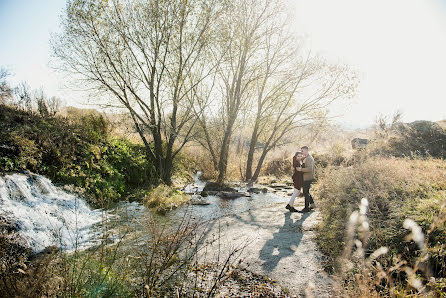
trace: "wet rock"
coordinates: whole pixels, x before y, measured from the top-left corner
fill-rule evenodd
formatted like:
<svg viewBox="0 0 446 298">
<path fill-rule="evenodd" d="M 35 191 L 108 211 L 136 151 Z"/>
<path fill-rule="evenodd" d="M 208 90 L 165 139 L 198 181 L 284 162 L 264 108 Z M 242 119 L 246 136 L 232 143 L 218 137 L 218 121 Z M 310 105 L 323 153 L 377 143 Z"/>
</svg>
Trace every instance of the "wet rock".
<svg viewBox="0 0 446 298">
<path fill-rule="evenodd" d="M 267 193 L 268 190 L 265 188 L 251 188 L 247 191 L 250 193 L 260 194 L 261 193 Z"/>
<path fill-rule="evenodd" d="M 220 192 L 218 191 L 204 191 L 204 194 L 206 194 L 201 196 L 205 197 L 206 195 L 209 196 L 215 196 Z"/>
<path fill-rule="evenodd" d="M 194 195 L 196 196 L 192 196 L 191 201 L 190 201 L 192 205 L 209 205 L 210 203 L 207 199 L 202 197 L 198 195 Z"/>
<path fill-rule="evenodd" d="M 226 185 L 220 185 L 215 182 L 207 182 L 203 190 L 203 191 L 207 192 L 211 191 L 230 192 L 237 192 L 237 190 L 236 189 Z"/>
<path fill-rule="evenodd" d="M 234 199 L 242 197 L 250 197 L 251 195 L 249 193 L 245 192 L 229 192 L 223 191 L 218 193 L 218 196 L 225 199 Z"/>
<path fill-rule="evenodd" d="M 19 270 L 25 269 L 24 262 L 33 254 L 32 251 L 23 238 L 18 233 L 18 227 L 16 223 L 12 220 L 1 215 L 0 216 L 0 270 L 2 274 L 15 274 Z"/>
<path fill-rule="evenodd" d="M 4 216 L 0 216 L 0 232 L 5 232 L 9 233 L 16 232 L 19 230 L 19 225 L 12 219 L 8 218 Z"/>
<path fill-rule="evenodd" d="M 199 194 L 203 197 L 208 197 L 209 195 L 209 193 L 205 191 L 203 191 Z"/>
<path fill-rule="evenodd" d="M 53 245 L 54 246 L 49 246 L 44 249 L 40 252 L 36 254 L 36 258 L 37 257 L 48 255 L 54 254 L 59 252 L 62 250 L 58 247 Z"/>
</svg>

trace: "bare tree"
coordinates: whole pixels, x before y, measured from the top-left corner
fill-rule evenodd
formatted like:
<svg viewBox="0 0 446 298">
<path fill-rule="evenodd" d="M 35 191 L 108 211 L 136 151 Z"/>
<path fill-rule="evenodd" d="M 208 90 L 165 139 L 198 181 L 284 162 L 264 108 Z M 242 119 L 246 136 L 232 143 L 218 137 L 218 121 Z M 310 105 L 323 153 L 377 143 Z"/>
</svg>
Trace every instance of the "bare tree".
<svg viewBox="0 0 446 298">
<path fill-rule="evenodd" d="M 210 116 L 215 105 L 203 100 L 205 106 L 212 106 L 201 117 L 199 123 L 203 132 L 199 141 L 210 153 L 215 167 L 218 153 L 218 184 L 224 184 L 229 156 L 229 149 L 234 131 L 242 117 L 246 117 L 251 130 L 244 176 L 245 180 L 256 180 L 267 155 L 272 149 L 292 141 L 288 137 L 290 132 L 321 117 L 322 113 L 331 102 L 340 98 L 351 96 L 354 90 L 356 81 L 354 75 L 344 66 L 331 65 L 319 58 L 303 50 L 301 44 L 291 29 L 284 1 L 250 0 L 236 0 L 231 2 L 231 7 L 220 21 L 221 35 L 217 45 L 224 58 L 218 65 L 217 82 L 210 85 L 219 91 L 207 91 L 203 98 L 212 98 L 220 103 L 218 112 L 212 120 Z M 215 122 L 215 118 L 219 118 L 221 136 L 212 134 L 208 124 Z M 257 152 L 261 153 L 256 162 L 255 158 Z M 215 142 L 216 138 L 222 141 Z"/>
<path fill-rule="evenodd" d="M 189 95 L 192 89 L 211 73 L 214 67 L 209 63 L 202 63 L 208 56 L 207 50 L 213 41 L 213 20 L 217 17 L 222 5 L 216 0 L 165 1 L 119 0 L 107 1 L 75 0 L 68 2 L 63 24 L 63 32 L 53 39 L 53 52 L 60 62 L 61 68 L 76 75 L 87 88 L 98 90 L 127 109 L 131 116 L 136 129 L 145 145 L 148 157 L 165 183 L 170 184 L 171 180 L 173 159 L 190 139 L 193 124 L 198 120 L 193 110 L 195 97 Z"/>
<path fill-rule="evenodd" d="M 50 113 L 47 102 L 47 98 L 42 89 L 41 90 L 35 91 L 35 96 L 34 96 L 36 104 L 37 104 L 37 110 L 40 115 L 45 118 L 50 116 Z"/>
<path fill-rule="evenodd" d="M 398 110 L 391 116 L 380 114 L 382 115 L 378 115 L 375 121 L 375 134 L 378 138 L 385 139 L 387 138 L 398 123 L 400 123 L 403 116 L 402 112 Z"/>
<path fill-rule="evenodd" d="M 259 54 L 261 58 L 257 70 L 258 74 L 257 79 L 253 85 L 253 95 L 254 99 L 253 106 L 254 114 L 252 118 L 254 124 L 252 130 L 246 164 L 245 180 L 250 180 L 252 177 L 252 167 L 254 160 L 254 153 L 259 147 L 258 141 L 261 136 L 266 133 L 269 127 L 274 127 L 270 134 L 276 134 L 284 123 L 274 123 L 275 118 L 280 118 L 286 114 L 286 110 L 291 107 L 293 98 L 293 92 L 299 72 L 297 60 L 299 54 L 297 50 L 297 41 L 287 27 L 287 19 L 282 7 L 278 7 L 281 9 L 276 9 L 273 16 L 268 19 L 262 29 L 264 32 L 263 37 L 264 45 Z M 269 143 L 267 137 L 262 143 L 263 148 L 269 151 Z"/>
<path fill-rule="evenodd" d="M 233 1 L 225 16 L 221 20 L 221 37 L 219 41 L 220 51 L 225 53 L 225 57 L 219 65 L 219 78 L 221 81 L 221 113 L 223 125 L 223 136 L 219 151 L 218 176 L 217 183 L 223 184 L 225 179 L 229 155 L 229 148 L 235 125 L 241 111 L 246 108 L 249 103 L 251 96 L 252 85 L 258 78 L 258 73 L 257 68 L 260 62 L 258 58 L 258 54 L 264 46 L 264 25 L 274 14 L 280 2 L 277 1 L 241 0 L 239 1 Z"/>
<path fill-rule="evenodd" d="M 8 84 L 6 80 L 9 75 L 10 75 L 9 71 L 5 68 L 1 67 L 0 70 L 0 104 L 4 104 L 8 102 L 12 97 L 13 93 L 13 91 L 9 84 Z"/>
<path fill-rule="evenodd" d="M 46 103 L 48 110 L 50 116 L 53 116 L 57 114 L 60 110 L 62 103 L 60 98 L 55 96 L 51 96 L 53 97 L 47 98 Z"/>
<path fill-rule="evenodd" d="M 219 146 L 221 143 L 221 118 L 214 115 L 212 113 L 219 109 L 212 105 L 214 102 L 213 97 L 216 96 L 215 91 L 215 87 L 217 79 L 217 73 L 214 73 L 207 81 L 202 84 L 194 86 L 192 96 L 195 96 L 196 107 L 193 108 L 198 120 L 197 125 L 195 128 L 194 140 L 198 142 L 202 147 L 208 151 L 211 159 L 214 171 L 218 172 Z"/>
<path fill-rule="evenodd" d="M 31 112 L 33 111 L 32 102 L 32 94 L 31 87 L 25 82 L 21 82 L 18 86 L 14 88 L 14 92 L 17 97 L 17 100 L 16 105 L 20 108 L 28 111 Z"/>
<path fill-rule="evenodd" d="M 304 129 L 308 124 L 325 116 L 326 108 L 335 100 L 352 96 L 356 85 L 355 75 L 344 66 L 334 66 L 326 63 L 315 57 L 308 56 L 295 65 L 292 72 L 287 74 L 290 79 L 288 84 L 279 84 L 281 91 L 277 97 L 264 97 L 257 102 L 261 106 L 257 110 L 256 121 L 259 125 L 259 130 L 254 129 L 252 134 L 246 169 L 246 180 L 251 181 L 257 180 L 267 154 L 273 149 L 293 141 L 287 138 L 292 131 L 298 129 Z M 254 149 L 260 149 L 260 153 L 254 173 L 250 177 Z M 258 144 L 258 139 L 262 139 L 262 146 Z M 286 78 L 282 78 L 281 82 L 286 82 Z M 277 84 L 270 84 L 274 89 Z"/>
</svg>

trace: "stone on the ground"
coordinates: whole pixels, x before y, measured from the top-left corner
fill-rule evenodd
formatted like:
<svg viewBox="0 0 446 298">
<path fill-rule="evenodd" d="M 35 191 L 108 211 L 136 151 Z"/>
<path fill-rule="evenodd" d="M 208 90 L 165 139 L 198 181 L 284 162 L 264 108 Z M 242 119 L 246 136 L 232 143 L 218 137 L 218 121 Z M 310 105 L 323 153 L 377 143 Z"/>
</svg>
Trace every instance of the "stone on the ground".
<svg viewBox="0 0 446 298">
<path fill-rule="evenodd" d="M 204 191 L 208 192 L 211 191 L 219 191 L 232 192 L 236 192 L 237 190 L 233 188 L 226 185 L 221 185 L 215 182 L 207 182 L 203 190 Z"/>
</svg>

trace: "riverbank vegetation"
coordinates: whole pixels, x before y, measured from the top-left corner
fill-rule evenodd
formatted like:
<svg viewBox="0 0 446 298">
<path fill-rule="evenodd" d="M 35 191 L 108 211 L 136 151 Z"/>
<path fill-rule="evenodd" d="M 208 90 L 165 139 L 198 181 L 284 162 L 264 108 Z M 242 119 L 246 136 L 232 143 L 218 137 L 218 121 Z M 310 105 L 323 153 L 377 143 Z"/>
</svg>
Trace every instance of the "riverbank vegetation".
<svg viewBox="0 0 446 298">
<path fill-rule="evenodd" d="M 396 124 L 389 134 L 377 139 L 369 148 L 357 152 L 352 156 L 341 155 L 338 159 L 345 162 L 326 162 L 321 169 L 316 189 L 322 220 L 318 230 L 317 241 L 322 251 L 327 257 L 326 269 L 339 277 L 341 292 L 349 296 L 371 297 L 370 296 L 441 295 L 445 290 L 446 246 L 446 163 L 443 158 L 445 142 L 426 142 L 434 135 L 425 130 L 432 128 L 436 135 L 435 140 L 445 139 L 446 134 L 434 123 L 418 122 L 409 125 Z M 363 214 L 354 213 L 362 203 Z M 437 158 L 430 157 L 428 152 L 436 152 Z M 401 127 L 405 128 L 401 135 Z M 419 150 L 423 146 L 430 147 Z M 413 142 L 414 137 L 418 142 Z"/>
<path fill-rule="evenodd" d="M 132 142 L 124 138 L 117 138 L 112 134 L 109 120 L 104 115 L 94 111 L 71 109 L 64 115 L 56 114 L 52 116 L 42 114 L 37 111 L 25 110 L 13 105 L 0 105 L 0 166 L 3 172 L 29 171 L 46 176 L 56 183 L 74 186 L 75 190 L 82 192 L 93 207 L 107 207 L 112 203 L 130 197 L 134 199 L 141 199 L 144 195 L 136 196 L 138 189 L 146 189 L 160 182 L 153 165 L 147 158 L 145 147 L 140 144 Z M 192 164 L 183 157 L 180 161 L 185 165 L 179 163 L 173 170 L 178 170 L 179 176 L 187 176 L 189 172 L 188 166 Z"/>
</svg>

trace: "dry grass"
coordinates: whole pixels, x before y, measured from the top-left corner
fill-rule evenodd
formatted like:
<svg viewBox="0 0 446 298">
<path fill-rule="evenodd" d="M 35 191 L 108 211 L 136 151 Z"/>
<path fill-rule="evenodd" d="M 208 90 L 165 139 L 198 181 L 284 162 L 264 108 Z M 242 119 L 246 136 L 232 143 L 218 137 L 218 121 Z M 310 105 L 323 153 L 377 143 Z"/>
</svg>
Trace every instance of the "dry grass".
<svg viewBox="0 0 446 298">
<path fill-rule="evenodd" d="M 446 270 L 445 238 L 446 232 L 445 220 L 446 216 L 446 161 L 433 159 L 418 159 L 372 158 L 348 167 L 329 166 L 320 177 L 316 188 L 323 219 L 319 228 L 317 240 L 323 252 L 330 258 L 327 267 L 330 271 L 343 272 L 342 279 L 349 295 L 369 296 L 385 295 L 398 296 L 399 294 L 422 293 L 421 289 L 413 288 L 410 282 L 410 276 L 402 268 L 415 268 L 425 291 L 432 293 L 443 287 Z M 368 198 L 367 229 L 350 228 L 346 221 L 360 204 L 362 198 Z M 425 256 L 414 241 L 406 241 L 409 232 L 402 227 L 407 217 L 419 226 L 426 235 Z M 381 247 L 385 247 L 389 250 L 381 259 L 379 265 L 373 262 L 365 269 L 366 259 L 371 257 Z M 421 272 L 419 257 L 428 256 L 431 273 Z M 345 268 L 346 258 L 355 255 L 354 251 L 358 252 L 360 257 L 355 256 L 357 265 Z M 426 258 L 422 264 L 427 264 Z"/>
</svg>

